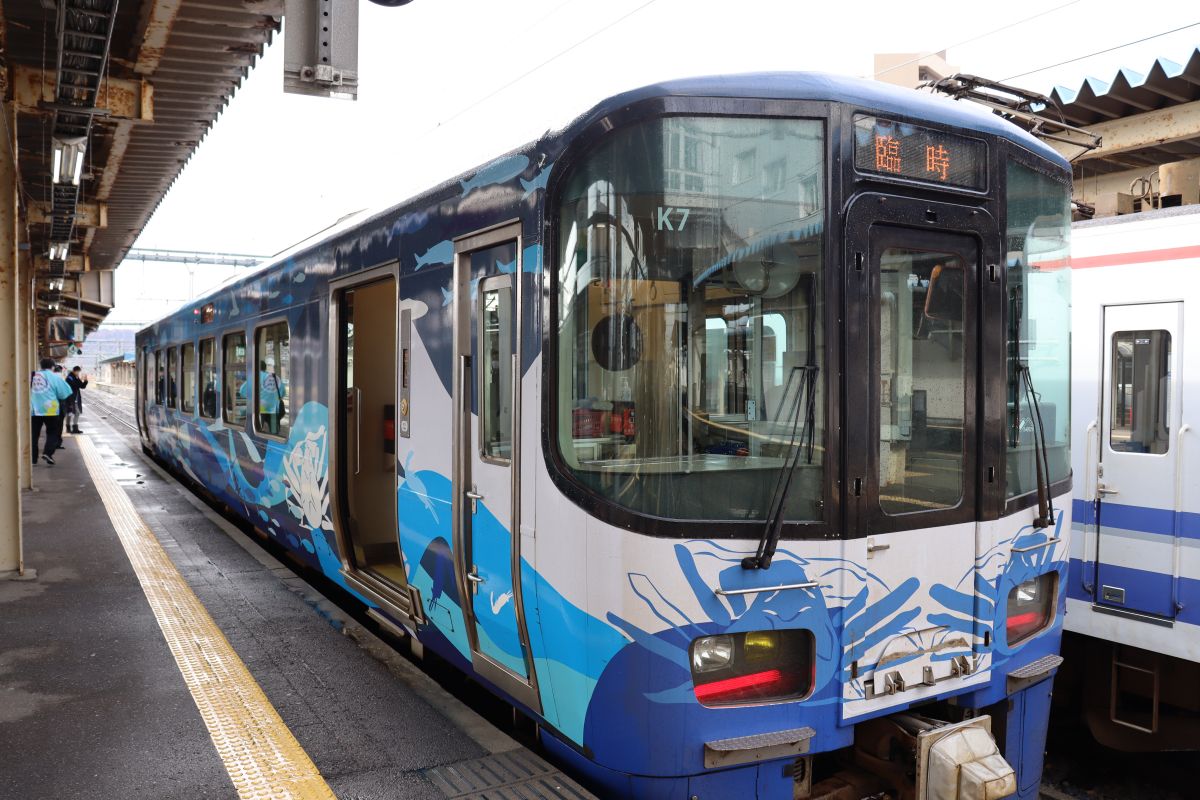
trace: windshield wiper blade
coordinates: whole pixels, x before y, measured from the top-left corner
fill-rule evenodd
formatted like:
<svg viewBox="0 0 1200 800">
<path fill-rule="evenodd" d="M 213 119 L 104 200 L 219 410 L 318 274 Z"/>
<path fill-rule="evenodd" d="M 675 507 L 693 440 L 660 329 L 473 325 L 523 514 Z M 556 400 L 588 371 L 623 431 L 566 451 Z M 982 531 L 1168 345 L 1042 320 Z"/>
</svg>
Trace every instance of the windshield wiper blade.
<svg viewBox="0 0 1200 800">
<path fill-rule="evenodd" d="M 1033 522 L 1034 528 L 1043 529 L 1054 525 L 1055 515 L 1049 484 L 1048 448 L 1046 443 L 1044 426 L 1040 409 L 1039 396 L 1033 386 L 1031 371 L 1027 364 L 1019 363 L 1017 368 L 1024 384 L 1026 395 L 1031 412 L 1031 420 L 1034 429 L 1035 471 L 1037 483 L 1038 503 L 1038 513 Z M 1018 420 L 1019 418 L 1019 401 L 1018 403 Z"/>
<path fill-rule="evenodd" d="M 806 453 L 811 463 L 815 436 L 815 403 L 819 367 L 813 364 L 793 367 L 785 387 L 784 397 L 786 397 L 796 375 L 800 375 L 799 384 L 788 417 L 792 424 L 785 463 L 776 483 L 765 526 L 755 555 L 744 558 L 742 563 L 743 569 L 766 569 L 770 567 L 778 544 L 784 520 L 784 510 L 794 474 L 802 453 Z M 806 408 L 802 424 L 801 407 Z"/>
</svg>

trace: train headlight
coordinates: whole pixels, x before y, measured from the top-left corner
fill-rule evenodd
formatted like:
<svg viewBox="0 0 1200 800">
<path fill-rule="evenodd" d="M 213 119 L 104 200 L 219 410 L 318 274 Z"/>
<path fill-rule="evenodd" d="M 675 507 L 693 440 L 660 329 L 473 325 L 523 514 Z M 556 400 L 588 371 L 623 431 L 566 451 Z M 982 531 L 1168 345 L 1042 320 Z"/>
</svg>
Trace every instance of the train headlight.
<svg viewBox="0 0 1200 800">
<path fill-rule="evenodd" d="M 1029 638 L 1046 627 L 1051 620 L 1057 595 L 1058 572 L 1050 572 L 1024 582 L 1010 590 L 1007 602 L 1006 636 L 1008 645 L 1012 646 Z"/>
<path fill-rule="evenodd" d="M 692 647 L 692 672 L 701 673 L 728 667 L 732 663 L 734 648 L 733 636 L 725 635 L 703 637 L 696 640 Z"/>
<path fill-rule="evenodd" d="M 739 705 L 799 699 L 810 692 L 814 683 L 815 639 L 809 630 L 766 630 L 702 637 L 694 640 L 691 647 L 692 676 L 695 696 L 705 706 Z"/>
</svg>

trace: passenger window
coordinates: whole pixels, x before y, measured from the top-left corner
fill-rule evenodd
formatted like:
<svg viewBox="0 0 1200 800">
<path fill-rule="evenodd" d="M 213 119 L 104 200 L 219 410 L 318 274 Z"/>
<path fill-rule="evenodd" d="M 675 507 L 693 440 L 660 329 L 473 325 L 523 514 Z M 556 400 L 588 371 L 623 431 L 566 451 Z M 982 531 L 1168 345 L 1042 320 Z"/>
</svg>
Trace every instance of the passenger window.
<svg viewBox="0 0 1200 800">
<path fill-rule="evenodd" d="M 223 340 L 223 417 L 225 422 L 239 426 L 244 426 L 247 413 L 246 409 L 249 393 L 246 378 L 246 338 L 244 332 L 226 334 Z"/>
<path fill-rule="evenodd" d="M 290 424 L 287 405 L 289 362 L 289 333 L 287 322 L 279 322 L 256 329 L 255 353 L 257 361 L 257 375 L 255 384 L 256 402 L 256 429 L 261 433 L 276 436 L 287 437 Z"/>
<path fill-rule="evenodd" d="M 180 403 L 181 410 L 192 414 L 195 410 L 195 344 L 187 343 L 182 346 L 181 353 L 181 361 L 180 384 L 181 388 Z"/>
<path fill-rule="evenodd" d="M 506 461 L 511 459 L 512 434 L 513 360 L 513 313 L 512 290 L 505 277 L 505 284 L 486 288 L 480 292 L 479 339 L 479 388 L 480 444 L 482 457 Z"/>
<path fill-rule="evenodd" d="M 966 398 L 965 343 L 963 333 L 965 278 L 964 261 L 958 254 L 895 247 L 886 249 L 881 256 L 881 290 L 879 312 L 880 346 L 879 504 L 884 513 L 892 514 L 956 507 L 963 494 L 963 463 Z"/>
<path fill-rule="evenodd" d="M 1170 380 L 1171 334 L 1164 329 L 1114 332 L 1112 342 L 1110 436 L 1110 446 L 1113 451 L 1148 454 L 1163 454 L 1168 452 L 1170 443 Z"/>
<path fill-rule="evenodd" d="M 215 345 L 215 339 L 206 339 L 200 342 L 200 415 L 210 419 L 215 419 L 217 415 L 217 379 Z"/>
<path fill-rule="evenodd" d="M 162 406 L 165 393 L 165 374 L 166 366 L 164 357 L 162 351 L 160 350 L 155 352 L 155 370 L 156 378 L 155 382 L 154 403 Z"/>
</svg>

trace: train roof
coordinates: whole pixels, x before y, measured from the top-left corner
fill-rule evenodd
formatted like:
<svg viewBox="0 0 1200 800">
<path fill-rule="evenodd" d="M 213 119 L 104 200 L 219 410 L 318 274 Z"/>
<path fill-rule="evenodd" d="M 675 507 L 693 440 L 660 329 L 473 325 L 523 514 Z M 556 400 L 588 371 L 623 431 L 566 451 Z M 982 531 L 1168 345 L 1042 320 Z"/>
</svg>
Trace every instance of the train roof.
<svg viewBox="0 0 1200 800">
<path fill-rule="evenodd" d="M 594 123 L 627 106 L 649 99 L 670 96 L 824 101 L 844 103 L 877 112 L 896 114 L 1000 136 L 1066 169 L 1070 169 L 1069 162 L 1045 143 L 982 107 L 936 95 L 865 79 L 814 72 L 762 72 L 685 78 L 651 84 L 606 98 L 562 127 L 496 158 L 491 164 L 515 154 L 556 152 Z M 219 294 L 242 287 L 258 279 L 260 273 L 370 222 L 396 213 L 400 209 L 434 202 L 449 187 L 475 175 L 488 165 L 482 165 L 388 207 L 350 213 L 331 226 L 296 243 L 257 268 L 191 299 L 166 317 L 188 307 L 197 307 Z M 158 324 L 158 319 L 142 328 L 139 333 Z"/>
<path fill-rule="evenodd" d="M 705 76 L 660 82 L 624 92 L 602 101 L 567 125 L 558 135 L 570 139 L 598 120 L 624 107 L 646 99 L 669 96 L 769 99 L 793 99 L 840 102 L 876 111 L 926 119 L 933 123 L 972 129 L 1009 140 L 1066 169 L 1070 169 L 1069 162 L 1041 140 L 976 104 L 953 100 L 942 95 L 918 91 L 866 79 L 815 72 L 763 72 L 728 75 Z"/>
</svg>

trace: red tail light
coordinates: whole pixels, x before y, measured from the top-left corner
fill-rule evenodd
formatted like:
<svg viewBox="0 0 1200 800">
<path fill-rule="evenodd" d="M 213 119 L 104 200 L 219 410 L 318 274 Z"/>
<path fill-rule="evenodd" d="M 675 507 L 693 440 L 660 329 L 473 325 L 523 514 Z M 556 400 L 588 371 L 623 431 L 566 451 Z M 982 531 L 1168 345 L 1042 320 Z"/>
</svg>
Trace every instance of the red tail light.
<svg viewBox="0 0 1200 800">
<path fill-rule="evenodd" d="M 795 677 L 786 677 L 778 668 L 766 671 L 724 679 L 695 686 L 695 693 L 700 702 L 727 702 L 760 696 L 764 694 L 772 695 L 777 693 L 788 685 L 796 683 Z"/>
<path fill-rule="evenodd" d="M 1051 619 L 1057 595 L 1057 572 L 1044 574 L 1022 583 L 1011 590 L 1007 601 L 1006 638 L 1008 645 L 1012 646 L 1030 637 L 1047 626 Z"/>
<path fill-rule="evenodd" d="M 698 701 L 707 706 L 715 706 L 770 702 L 801 698 L 809 693 L 815 681 L 814 636 L 809 630 L 767 630 L 701 637 L 692 642 L 691 656 L 694 693 Z"/>
</svg>

